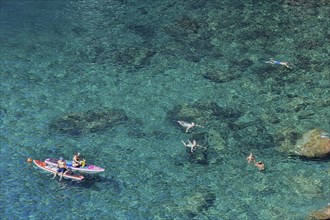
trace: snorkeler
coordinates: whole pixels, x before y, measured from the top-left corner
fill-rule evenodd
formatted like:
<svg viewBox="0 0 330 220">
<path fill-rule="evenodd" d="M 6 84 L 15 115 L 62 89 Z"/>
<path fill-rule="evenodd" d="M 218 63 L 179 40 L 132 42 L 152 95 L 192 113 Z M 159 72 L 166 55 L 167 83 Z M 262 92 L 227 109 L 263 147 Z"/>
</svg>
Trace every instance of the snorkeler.
<svg viewBox="0 0 330 220">
<path fill-rule="evenodd" d="M 194 127 L 199 127 L 204 128 L 204 126 L 198 125 L 193 122 L 189 123 L 184 121 L 177 121 L 181 126 L 186 127 L 186 132 L 190 131 L 188 130 Z"/>
<path fill-rule="evenodd" d="M 292 68 L 290 67 L 288 62 L 285 62 L 277 61 L 272 58 L 270 58 L 268 62 L 267 60 L 265 63 L 275 65 L 280 65 L 284 66 L 288 68 Z"/>
</svg>

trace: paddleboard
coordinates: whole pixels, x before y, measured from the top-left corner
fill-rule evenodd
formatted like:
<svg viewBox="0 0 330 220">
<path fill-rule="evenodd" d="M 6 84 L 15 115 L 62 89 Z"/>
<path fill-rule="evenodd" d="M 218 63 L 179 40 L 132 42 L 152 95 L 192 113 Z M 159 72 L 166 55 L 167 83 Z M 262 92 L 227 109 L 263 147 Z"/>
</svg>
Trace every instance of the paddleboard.
<svg viewBox="0 0 330 220">
<path fill-rule="evenodd" d="M 53 167 L 44 162 L 37 160 L 33 160 L 34 164 L 39 168 L 43 170 L 54 174 L 56 173 L 58 168 L 57 167 Z M 63 178 L 68 179 L 75 180 L 79 181 L 84 179 L 85 178 L 81 175 L 78 175 L 70 173 L 64 173 L 63 176 Z"/>
<path fill-rule="evenodd" d="M 68 167 L 74 171 L 80 171 L 78 172 L 93 174 L 102 172 L 106 169 L 90 164 L 87 164 L 83 166 L 77 167 L 72 166 L 72 161 L 66 160 L 66 163 Z M 45 163 L 53 167 L 57 167 L 58 165 L 57 163 L 58 159 L 54 158 L 47 158 L 45 161 Z"/>
</svg>

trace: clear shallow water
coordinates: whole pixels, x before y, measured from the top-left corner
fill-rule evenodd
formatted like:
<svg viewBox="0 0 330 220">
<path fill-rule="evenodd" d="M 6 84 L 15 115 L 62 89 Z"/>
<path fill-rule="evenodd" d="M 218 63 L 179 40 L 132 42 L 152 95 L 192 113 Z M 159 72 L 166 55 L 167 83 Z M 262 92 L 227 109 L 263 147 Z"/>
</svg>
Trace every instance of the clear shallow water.
<svg viewBox="0 0 330 220">
<path fill-rule="evenodd" d="M 128 2 L 124 1 L 1 1 L 1 57 L 0 61 L 1 79 L 1 205 L 1 217 L 5 219 L 61 219 L 292 219 L 302 219 L 310 212 L 325 206 L 329 201 L 329 160 L 308 160 L 289 156 L 277 150 L 276 135 L 289 127 L 303 133 L 316 127 L 329 131 L 329 88 L 328 57 L 329 45 L 326 41 L 326 28 L 330 23 L 326 15 L 329 5 L 307 2 L 296 6 L 293 1 L 264 3 L 234 1 L 190 1 L 182 3 L 173 1 Z M 79 150 L 89 161 L 106 169 L 103 175 L 88 176 L 82 183 L 58 182 L 25 162 L 28 157 L 39 159 L 63 156 L 69 158 Z M 99 112 L 108 109 L 123 109 L 128 119 L 94 133 L 85 129 L 82 135 L 72 135 L 55 132 L 50 128 L 56 119 L 74 114 L 82 115 L 90 110 Z M 195 163 L 180 142 L 203 132 L 219 134 L 224 143 L 209 146 L 206 164 Z M 197 120 L 207 127 L 187 134 L 175 124 L 176 116 L 170 113 L 178 106 L 187 106 L 196 104 L 205 116 Z M 263 174 L 246 164 L 245 158 L 250 151 L 266 163 L 267 169 Z M 202 107 L 213 101 L 223 109 L 238 109 L 237 116 L 209 114 L 211 109 Z M 294 64 L 291 70 L 263 64 L 271 57 Z"/>
</svg>

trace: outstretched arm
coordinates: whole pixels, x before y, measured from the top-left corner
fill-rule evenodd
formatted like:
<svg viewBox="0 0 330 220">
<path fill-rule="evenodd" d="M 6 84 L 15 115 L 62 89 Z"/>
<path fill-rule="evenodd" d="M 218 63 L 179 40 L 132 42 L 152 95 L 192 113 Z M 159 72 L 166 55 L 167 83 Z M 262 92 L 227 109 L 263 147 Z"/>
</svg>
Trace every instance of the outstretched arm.
<svg viewBox="0 0 330 220">
<path fill-rule="evenodd" d="M 190 131 L 188 130 L 190 129 L 195 126 L 197 126 L 193 123 L 191 124 L 187 127 L 186 132 Z"/>
<path fill-rule="evenodd" d="M 197 144 L 196 147 L 203 148 L 203 149 L 207 149 L 208 148 Z"/>
</svg>

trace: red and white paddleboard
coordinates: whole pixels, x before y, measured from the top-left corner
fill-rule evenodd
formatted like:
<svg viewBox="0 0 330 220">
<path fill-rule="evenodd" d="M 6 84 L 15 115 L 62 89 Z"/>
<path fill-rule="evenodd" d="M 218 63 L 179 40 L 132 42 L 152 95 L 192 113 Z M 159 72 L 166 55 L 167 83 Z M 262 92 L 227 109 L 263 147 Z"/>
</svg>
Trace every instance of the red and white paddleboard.
<svg viewBox="0 0 330 220">
<path fill-rule="evenodd" d="M 58 168 L 56 167 L 49 166 L 47 163 L 37 160 L 33 160 L 34 164 L 38 167 L 43 170 L 54 174 L 56 173 Z M 75 180 L 79 181 L 84 179 L 84 176 L 80 175 L 65 173 L 63 174 L 63 178 L 68 179 Z"/>
</svg>

